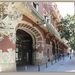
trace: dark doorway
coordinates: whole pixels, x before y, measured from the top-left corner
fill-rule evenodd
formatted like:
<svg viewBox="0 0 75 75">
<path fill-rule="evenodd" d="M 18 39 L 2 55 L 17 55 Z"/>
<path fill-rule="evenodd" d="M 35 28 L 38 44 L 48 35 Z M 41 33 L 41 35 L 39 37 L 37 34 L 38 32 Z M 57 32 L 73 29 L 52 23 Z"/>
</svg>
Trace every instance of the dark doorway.
<svg viewBox="0 0 75 75">
<path fill-rule="evenodd" d="M 58 45 L 56 45 L 57 50 L 56 48 L 57 55 L 58 53 Z"/>
<path fill-rule="evenodd" d="M 23 65 L 27 65 L 32 64 L 32 39 L 30 35 L 26 32 L 22 30 L 18 29 L 16 32 L 16 63 L 18 66 Z"/>
<path fill-rule="evenodd" d="M 50 52 L 48 48 L 47 53 L 48 61 L 50 61 Z"/>
<path fill-rule="evenodd" d="M 55 44 L 52 40 L 52 52 L 54 56 L 55 53 Z"/>
</svg>

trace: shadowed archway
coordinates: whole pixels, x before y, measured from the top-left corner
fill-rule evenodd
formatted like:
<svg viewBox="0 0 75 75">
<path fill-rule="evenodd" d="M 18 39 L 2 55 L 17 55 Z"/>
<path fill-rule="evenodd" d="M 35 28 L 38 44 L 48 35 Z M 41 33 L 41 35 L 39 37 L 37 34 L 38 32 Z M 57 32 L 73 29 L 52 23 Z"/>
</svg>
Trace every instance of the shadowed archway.
<svg viewBox="0 0 75 75">
<path fill-rule="evenodd" d="M 52 50 L 53 56 L 55 53 L 55 44 L 53 40 L 52 42 Z"/>
<path fill-rule="evenodd" d="M 32 64 L 32 37 L 26 32 L 20 29 L 19 28 L 16 32 L 16 63 L 19 67 L 21 65 L 25 65 Z"/>
</svg>

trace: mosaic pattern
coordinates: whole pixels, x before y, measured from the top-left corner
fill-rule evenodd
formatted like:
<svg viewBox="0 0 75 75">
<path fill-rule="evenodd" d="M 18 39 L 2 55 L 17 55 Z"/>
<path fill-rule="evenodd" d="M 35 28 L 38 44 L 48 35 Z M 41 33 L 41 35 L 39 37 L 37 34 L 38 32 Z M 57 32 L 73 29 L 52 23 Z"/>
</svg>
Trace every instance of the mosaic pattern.
<svg viewBox="0 0 75 75">
<path fill-rule="evenodd" d="M 17 33 L 15 31 L 16 26 L 17 26 L 19 21 L 21 21 L 23 13 L 21 11 L 15 7 L 15 3 L 12 3 L 12 2 L 5 2 L 5 3 L 3 3 L 0 5 L 0 8 L 2 11 L 0 11 L 0 13 L 2 13 L 2 14 L 0 14 L 0 27 L 2 28 L 0 29 L 0 41 L 2 41 L 4 39 L 4 34 L 5 36 L 9 36 L 9 40 L 12 41 L 13 44 L 15 44 L 16 38 L 15 38 L 15 34 L 14 33 Z M 6 16 L 5 16 L 6 15 Z M 13 33 L 13 34 L 12 33 Z M 12 34 L 12 35 L 11 34 Z"/>
<path fill-rule="evenodd" d="M 4 38 L 4 35 L 0 33 L 0 40 L 1 42 Z"/>
<path fill-rule="evenodd" d="M 15 50 L 12 50 L 12 48 L 6 49 L 9 51 L 7 52 L 2 52 L 0 49 L 0 63 L 14 63 L 15 61 Z"/>
<path fill-rule="evenodd" d="M 43 57 L 43 50 L 40 54 L 40 52 L 34 52 L 33 54 L 33 58 L 34 60 L 36 56 L 36 59 L 42 59 Z"/>
<path fill-rule="evenodd" d="M 8 35 L 10 41 L 14 44 L 15 44 L 16 40 L 16 34 L 14 33 L 10 33 L 9 37 Z"/>
</svg>

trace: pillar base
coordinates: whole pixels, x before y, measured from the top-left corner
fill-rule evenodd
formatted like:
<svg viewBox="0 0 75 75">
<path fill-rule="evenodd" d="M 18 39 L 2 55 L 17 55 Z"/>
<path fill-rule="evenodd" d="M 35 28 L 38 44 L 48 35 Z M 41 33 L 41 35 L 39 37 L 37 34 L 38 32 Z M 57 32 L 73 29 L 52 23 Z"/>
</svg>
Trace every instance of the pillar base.
<svg viewBox="0 0 75 75">
<path fill-rule="evenodd" d="M 0 72 L 15 72 L 16 70 L 16 63 L 0 63 Z"/>
<path fill-rule="evenodd" d="M 35 60 L 34 58 L 33 63 L 35 65 L 42 64 L 46 64 L 44 63 L 48 62 L 48 60 L 47 56 L 43 56 L 43 58 L 41 59 L 37 59 Z"/>
</svg>

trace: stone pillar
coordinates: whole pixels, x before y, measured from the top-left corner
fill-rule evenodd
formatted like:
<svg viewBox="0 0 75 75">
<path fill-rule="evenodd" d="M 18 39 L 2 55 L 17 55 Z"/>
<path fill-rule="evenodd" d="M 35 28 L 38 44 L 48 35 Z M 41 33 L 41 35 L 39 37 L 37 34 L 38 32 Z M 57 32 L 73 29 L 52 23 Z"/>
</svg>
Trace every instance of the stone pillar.
<svg viewBox="0 0 75 75">
<path fill-rule="evenodd" d="M 34 52 L 33 53 L 33 60 L 34 62 L 32 63 L 36 65 L 44 63 L 44 59 L 43 52 L 44 44 L 38 43 L 40 44 L 36 44 L 35 47 L 36 47 Z"/>
<path fill-rule="evenodd" d="M 5 32 L 1 33 L 0 31 L 0 36 L 1 34 L 0 39 L 0 72 L 8 72 L 12 71 L 12 72 L 16 71 L 16 67 L 15 54 L 15 48 L 16 44 L 15 43 L 16 39 L 15 34 L 14 32 L 10 33 L 5 33 L 7 32 L 3 33 Z M 1 37 L 2 37 L 2 38 L 1 39 Z"/>
<path fill-rule="evenodd" d="M 23 13 L 17 8 L 16 4 L 11 2 L 7 2 L 7 3 L 1 5 L 0 8 L 4 9 L 1 11 L 0 12 L 1 13 L 3 14 L 0 14 L 1 18 L 0 16 L 0 70 L 1 72 L 10 71 L 16 71 L 16 66 L 15 55 L 15 51 L 16 47 L 15 49 L 16 43 L 16 35 L 15 31 L 16 33 L 15 29 L 18 24 L 18 21 L 19 23 L 22 19 L 22 17 Z M 6 14 L 6 18 L 5 16 Z"/>
<path fill-rule="evenodd" d="M 64 54 L 67 55 L 67 49 L 64 48 Z"/>
</svg>

